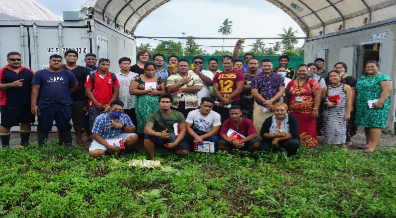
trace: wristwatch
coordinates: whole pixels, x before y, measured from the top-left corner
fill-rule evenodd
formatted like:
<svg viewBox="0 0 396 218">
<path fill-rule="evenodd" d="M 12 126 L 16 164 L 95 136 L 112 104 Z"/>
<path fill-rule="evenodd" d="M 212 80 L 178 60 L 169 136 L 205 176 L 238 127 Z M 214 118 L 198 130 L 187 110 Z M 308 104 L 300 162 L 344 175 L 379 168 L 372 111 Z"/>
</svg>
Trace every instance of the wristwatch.
<svg viewBox="0 0 396 218">
<path fill-rule="evenodd" d="M 121 128 L 122 132 L 123 130 L 123 133 L 126 127 L 126 125 L 124 123 L 123 126 Z"/>
<path fill-rule="evenodd" d="M 183 87 L 184 84 L 182 80 L 180 83 L 180 85 L 182 85 Z"/>
<path fill-rule="evenodd" d="M 233 140 L 232 140 L 229 142 L 231 146 L 232 144 L 233 146 Z"/>
</svg>

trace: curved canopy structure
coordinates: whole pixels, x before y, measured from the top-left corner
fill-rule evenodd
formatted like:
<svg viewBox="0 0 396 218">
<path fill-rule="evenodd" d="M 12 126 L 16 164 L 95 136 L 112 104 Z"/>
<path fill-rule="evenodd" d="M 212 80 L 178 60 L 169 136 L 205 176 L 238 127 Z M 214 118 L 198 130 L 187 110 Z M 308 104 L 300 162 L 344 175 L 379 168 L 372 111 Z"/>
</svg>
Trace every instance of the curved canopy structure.
<svg viewBox="0 0 396 218">
<path fill-rule="evenodd" d="M 35 0 L 0 0 L 0 20 L 32 20 L 55 21 L 59 21 L 60 19 L 47 8 L 40 3 Z"/>
<path fill-rule="evenodd" d="M 396 0 L 266 0 L 275 5 L 292 17 L 305 33 L 307 37 L 311 37 L 325 34 L 356 27 L 392 18 L 396 16 Z M 118 29 L 127 33 L 134 33 L 138 24 L 153 11 L 171 0 L 86 0 L 81 9 L 91 9 L 91 13 L 94 12 L 94 17 L 102 20 Z"/>
</svg>

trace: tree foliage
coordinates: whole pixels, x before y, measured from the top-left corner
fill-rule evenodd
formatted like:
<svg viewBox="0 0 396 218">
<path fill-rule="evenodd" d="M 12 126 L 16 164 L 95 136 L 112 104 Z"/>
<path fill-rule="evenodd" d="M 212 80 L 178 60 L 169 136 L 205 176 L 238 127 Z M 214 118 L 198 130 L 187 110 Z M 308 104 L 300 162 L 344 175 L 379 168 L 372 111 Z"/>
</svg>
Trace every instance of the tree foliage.
<svg viewBox="0 0 396 218">
<path fill-rule="evenodd" d="M 218 28 L 218 32 L 222 34 L 224 36 L 228 35 L 232 33 L 232 21 L 230 21 L 227 17 L 223 22 L 219 29 Z M 223 42 L 222 49 L 224 52 L 224 39 L 223 37 Z"/>
</svg>

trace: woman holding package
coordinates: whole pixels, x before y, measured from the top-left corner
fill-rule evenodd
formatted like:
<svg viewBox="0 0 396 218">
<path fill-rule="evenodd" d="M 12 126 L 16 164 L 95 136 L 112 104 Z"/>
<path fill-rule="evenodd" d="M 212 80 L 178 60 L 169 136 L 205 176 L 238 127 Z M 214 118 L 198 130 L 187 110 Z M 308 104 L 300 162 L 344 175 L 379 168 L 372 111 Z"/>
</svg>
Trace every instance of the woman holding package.
<svg viewBox="0 0 396 218">
<path fill-rule="evenodd" d="M 308 68 L 306 64 L 301 64 L 298 68 L 297 73 L 299 77 L 291 81 L 287 86 L 284 102 L 289 105 L 290 110 L 290 114 L 296 117 L 298 121 L 299 125 L 299 129 L 300 145 L 304 145 L 313 149 L 313 147 L 317 146 L 316 119 L 318 116 L 318 109 L 320 105 L 321 97 L 321 89 L 319 83 L 313 79 L 308 76 Z"/>
<path fill-rule="evenodd" d="M 331 84 L 323 88 L 321 97 L 325 99 L 325 103 L 323 109 L 323 127 L 324 143 L 326 144 L 341 145 L 345 152 L 347 150 L 345 144 L 346 138 L 346 134 L 347 122 L 350 118 L 350 114 L 352 106 L 351 101 L 351 90 L 350 86 L 341 82 L 341 76 L 340 72 L 336 70 L 329 71 L 328 77 Z"/>
<path fill-rule="evenodd" d="M 149 62 L 144 65 L 144 74 L 134 77 L 131 81 L 129 89 L 130 95 L 137 95 L 135 106 L 136 110 L 137 126 L 137 134 L 144 134 L 144 129 L 148 115 L 156 111 L 160 110 L 158 103 L 159 96 L 166 94 L 165 87 L 165 83 L 163 79 L 155 75 L 156 69 L 154 63 Z M 141 138 L 141 135 L 138 136 Z"/>
<path fill-rule="evenodd" d="M 365 68 L 366 75 L 362 75 L 358 80 L 356 86 L 357 95 L 356 100 L 356 116 L 355 125 L 365 127 L 366 144 L 359 147 L 367 152 L 372 152 L 376 151 L 378 141 L 381 135 L 381 128 L 385 128 L 389 112 L 390 104 L 390 95 L 392 88 L 392 82 L 389 76 L 378 72 L 379 66 L 376 61 L 371 60 L 366 63 Z"/>
</svg>

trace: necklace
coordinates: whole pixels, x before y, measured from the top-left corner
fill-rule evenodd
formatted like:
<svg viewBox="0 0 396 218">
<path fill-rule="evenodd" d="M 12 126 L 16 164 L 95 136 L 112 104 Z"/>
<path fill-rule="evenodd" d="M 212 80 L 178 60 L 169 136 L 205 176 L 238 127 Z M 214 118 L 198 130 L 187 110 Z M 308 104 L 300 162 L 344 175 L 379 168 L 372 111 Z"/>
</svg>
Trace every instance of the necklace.
<svg viewBox="0 0 396 218">
<path fill-rule="evenodd" d="M 299 83 L 299 79 L 297 77 L 296 81 L 297 79 L 298 89 L 298 96 L 300 96 L 300 89 L 308 82 L 309 78 L 306 79 L 304 83 L 303 83 L 301 87 L 300 87 Z"/>
</svg>

